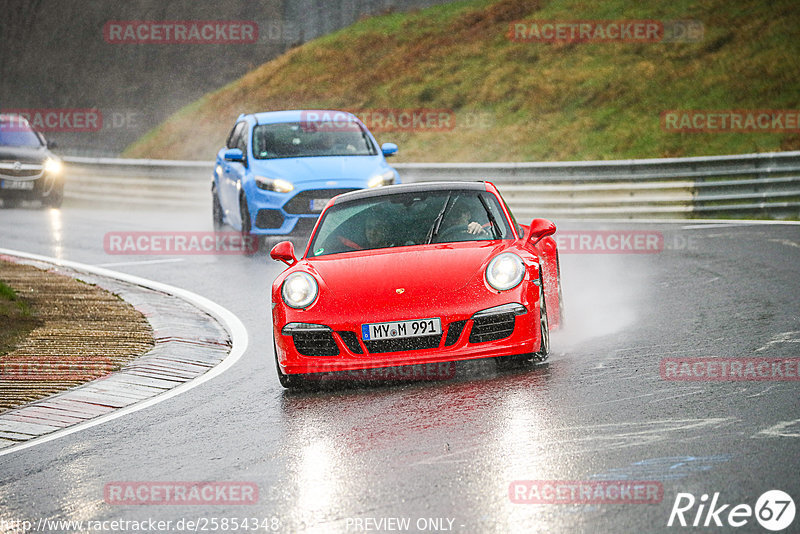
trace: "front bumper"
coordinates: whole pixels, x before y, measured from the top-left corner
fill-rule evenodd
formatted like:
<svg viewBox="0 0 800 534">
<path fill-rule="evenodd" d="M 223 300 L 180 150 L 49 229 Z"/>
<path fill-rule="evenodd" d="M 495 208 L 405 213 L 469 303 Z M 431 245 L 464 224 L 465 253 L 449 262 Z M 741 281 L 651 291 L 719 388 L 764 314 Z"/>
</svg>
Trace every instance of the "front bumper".
<svg viewBox="0 0 800 534">
<path fill-rule="evenodd" d="M 326 201 L 337 195 L 365 187 L 364 183 L 349 181 L 339 181 L 335 187 L 317 187 L 310 185 L 305 188 L 298 188 L 288 193 L 280 193 L 259 189 L 255 185 L 248 195 L 248 206 L 252 223 L 251 233 L 262 235 L 286 235 L 292 233 L 310 233 L 319 216 Z"/>
<path fill-rule="evenodd" d="M 37 200 L 46 198 L 56 189 L 62 186 L 62 177 L 44 172 L 36 178 L 24 178 L 12 177 L 0 174 L 0 198 L 6 199 L 25 200 Z"/>
<path fill-rule="evenodd" d="M 361 323 L 321 324 L 277 321 L 274 331 L 278 362 L 284 374 L 298 374 L 321 373 L 448 362 L 537 352 L 541 346 L 538 304 L 531 309 L 520 303 L 505 303 L 471 313 L 442 317 L 442 333 L 432 336 L 371 341 L 361 340 Z M 426 316 L 435 317 L 436 312 Z"/>
</svg>

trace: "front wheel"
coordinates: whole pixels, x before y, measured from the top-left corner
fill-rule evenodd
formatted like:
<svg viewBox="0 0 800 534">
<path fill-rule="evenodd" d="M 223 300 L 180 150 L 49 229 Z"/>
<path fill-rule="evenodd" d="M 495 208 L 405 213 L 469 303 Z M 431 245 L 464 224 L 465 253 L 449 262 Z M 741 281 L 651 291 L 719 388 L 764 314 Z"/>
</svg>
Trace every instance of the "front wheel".
<svg viewBox="0 0 800 534">
<path fill-rule="evenodd" d="M 212 187 L 212 213 L 213 227 L 214 231 L 220 231 L 223 226 L 223 216 L 222 209 L 216 189 Z"/>
<path fill-rule="evenodd" d="M 303 375 L 291 375 L 283 373 L 278 362 L 276 343 L 273 340 L 273 346 L 276 368 L 279 381 L 282 386 L 287 389 L 294 389 L 301 388 L 305 382 Z"/>
<path fill-rule="evenodd" d="M 42 205 L 46 207 L 56 208 L 60 208 L 63 202 L 64 194 L 64 187 L 63 183 L 55 183 L 52 188 L 48 195 L 42 199 Z"/>
<path fill-rule="evenodd" d="M 255 254 L 259 249 L 258 242 L 259 237 L 252 233 L 251 219 L 246 197 L 243 194 L 240 198 L 240 205 L 241 233 L 242 240 L 245 245 L 244 248 L 246 254 L 249 255 Z"/>
<path fill-rule="evenodd" d="M 546 304 L 546 300 L 544 296 L 544 287 L 542 279 L 540 274 L 540 282 L 541 286 L 540 297 L 540 350 L 533 354 L 533 361 L 538 362 L 543 362 L 547 360 L 550 352 L 550 338 Z"/>
</svg>

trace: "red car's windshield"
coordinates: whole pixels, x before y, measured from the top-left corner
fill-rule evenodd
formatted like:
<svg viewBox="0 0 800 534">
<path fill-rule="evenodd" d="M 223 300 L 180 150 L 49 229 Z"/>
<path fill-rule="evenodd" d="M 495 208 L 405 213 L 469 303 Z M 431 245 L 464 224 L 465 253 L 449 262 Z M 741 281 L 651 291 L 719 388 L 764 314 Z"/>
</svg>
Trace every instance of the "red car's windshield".
<svg viewBox="0 0 800 534">
<path fill-rule="evenodd" d="M 512 238 L 512 231 L 496 197 L 490 193 L 477 191 L 431 191 L 390 195 L 334 204 L 326 211 L 313 238 L 309 256 L 314 257 L 358 250 L 466 241 L 481 241 Z"/>
</svg>

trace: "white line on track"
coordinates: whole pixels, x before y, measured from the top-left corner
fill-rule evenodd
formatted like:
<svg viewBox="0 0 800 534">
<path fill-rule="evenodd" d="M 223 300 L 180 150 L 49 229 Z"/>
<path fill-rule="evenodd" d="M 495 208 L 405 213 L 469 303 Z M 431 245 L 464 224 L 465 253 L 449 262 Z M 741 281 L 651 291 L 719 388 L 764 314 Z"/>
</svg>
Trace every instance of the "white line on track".
<svg viewBox="0 0 800 534">
<path fill-rule="evenodd" d="M 0 450 L 0 456 L 19 451 L 63 437 L 107 422 L 149 407 L 174 397 L 206 382 L 228 370 L 244 353 L 248 345 L 248 333 L 243 323 L 231 312 L 225 308 L 206 298 L 186 290 L 158 282 L 149 280 L 132 275 L 113 271 L 100 267 L 7 249 L 0 248 L 0 254 L 38 261 L 115 279 L 167 293 L 187 301 L 209 313 L 220 321 L 231 334 L 232 350 L 222 362 L 201 376 L 178 386 L 160 395 L 85 422 L 12 446 Z"/>
<path fill-rule="evenodd" d="M 185 261 L 183 258 L 178 258 L 176 259 L 147 260 L 138 261 L 118 262 L 98 264 L 99 267 L 128 266 L 133 265 L 161 264 L 164 263 L 173 263 Z"/>
</svg>

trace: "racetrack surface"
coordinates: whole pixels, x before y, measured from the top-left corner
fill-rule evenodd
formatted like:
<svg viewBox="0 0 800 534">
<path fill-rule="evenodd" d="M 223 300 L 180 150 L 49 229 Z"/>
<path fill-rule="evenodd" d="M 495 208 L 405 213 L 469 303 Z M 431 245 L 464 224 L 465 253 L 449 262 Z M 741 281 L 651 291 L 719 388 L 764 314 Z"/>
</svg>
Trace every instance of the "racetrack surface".
<svg viewBox="0 0 800 534">
<path fill-rule="evenodd" d="M 663 358 L 800 358 L 800 225 L 723 223 L 603 223 L 555 221 L 563 231 L 638 230 L 662 233 L 664 250 L 651 253 L 561 253 L 567 326 L 552 336 L 552 354 L 546 366 L 498 373 L 490 360 L 459 365 L 456 379 L 294 393 L 285 391 L 277 382 L 272 351 L 269 287 L 283 265 L 259 256 L 194 255 L 172 256 L 106 254 L 103 244 L 107 231 L 211 231 L 209 210 L 176 212 L 65 207 L 61 210 L 0 209 L 0 247 L 98 265 L 180 287 L 207 297 L 235 313 L 246 326 L 250 341 L 244 356 L 224 374 L 171 399 L 104 424 L 0 458 L 0 532 L 16 532 L 8 522 L 26 521 L 49 532 L 87 531 L 91 525 L 65 527 L 39 520 L 110 521 L 171 521 L 169 531 L 178 532 L 178 521 L 210 520 L 260 518 L 280 532 L 326 532 L 388 531 L 390 518 L 409 518 L 409 531 L 491 532 L 665 532 L 681 528 L 666 526 L 677 494 L 714 495 L 731 507 L 741 503 L 753 506 L 764 491 L 780 488 L 800 503 L 800 381 L 669 381 L 659 375 Z M 656 504 L 518 504 L 509 499 L 509 485 L 516 480 L 609 481 L 660 481 L 664 498 Z M 104 488 L 128 482 L 246 482 L 258 485 L 256 504 L 118 505 L 106 502 Z M 765 532 L 752 517 L 741 532 Z M 697 505 L 685 517 L 693 522 Z M 800 516 L 789 529 L 800 530 Z"/>
</svg>

